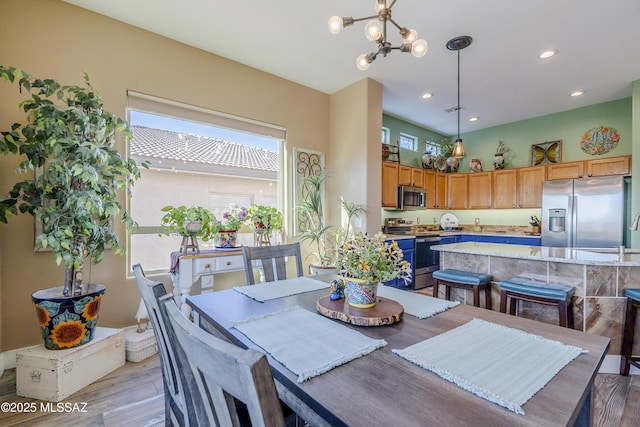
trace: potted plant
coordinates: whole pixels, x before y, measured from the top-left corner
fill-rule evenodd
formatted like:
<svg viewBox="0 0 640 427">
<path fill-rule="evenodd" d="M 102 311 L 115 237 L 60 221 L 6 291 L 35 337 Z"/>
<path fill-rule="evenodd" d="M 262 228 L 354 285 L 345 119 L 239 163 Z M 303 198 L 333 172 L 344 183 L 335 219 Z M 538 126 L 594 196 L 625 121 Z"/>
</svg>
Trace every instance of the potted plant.
<svg viewBox="0 0 640 427">
<path fill-rule="evenodd" d="M 197 241 L 198 237 L 204 241 L 212 240 L 216 235 L 218 230 L 216 217 L 208 210 L 200 206 L 194 206 L 190 207 L 182 206 L 175 207 L 168 205 L 161 209 L 162 212 L 166 212 L 160 221 L 163 228 L 161 234 L 167 235 L 177 234 L 183 237 L 180 250 L 185 253 L 188 248 L 187 242 L 190 238 L 193 245 L 198 252 Z"/>
<path fill-rule="evenodd" d="M 223 219 L 218 222 L 218 230 L 216 246 L 219 248 L 232 248 L 237 246 L 237 233 L 238 231 L 246 220 L 248 215 L 248 211 L 246 207 L 238 208 L 234 208 L 223 213 Z"/>
<path fill-rule="evenodd" d="M 336 247 L 338 248 L 344 245 L 348 240 L 352 239 L 354 234 L 352 228 L 353 219 L 358 217 L 366 212 L 366 206 L 357 204 L 348 201 L 342 197 L 339 200 L 344 215 L 343 216 L 344 220 L 342 226 L 335 232 Z"/>
<path fill-rule="evenodd" d="M 504 169 L 506 164 L 506 160 L 505 156 L 506 152 L 510 150 L 510 148 L 506 146 L 502 140 L 499 140 L 499 144 L 498 144 L 494 158 L 494 169 L 499 170 Z"/>
<path fill-rule="evenodd" d="M 334 258 L 332 253 L 333 245 L 333 240 L 331 235 L 330 226 L 325 225 L 323 204 L 322 189 L 325 178 L 325 173 L 318 173 L 320 174 L 307 176 L 304 181 L 304 186 L 307 190 L 306 197 L 297 204 L 296 211 L 302 221 L 302 232 L 300 235 L 300 241 L 310 241 L 314 250 L 307 256 L 311 257 L 310 268 L 312 274 L 335 273 Z"/>
<path fill-rule="evenodd" d="M 398 246 L 396 241 L 387 242 L 384 233 L 377 233 L 373 238 L 358 232 L 354 237 L 343 244 L 337 251 L 336 262 L 340 274 L 344 277 L 346 298 L 349 304 L 358 308 L 370 308 L 376 304 L 377 289 L 380 282 L 386 282 L 400 277 L 406 281 L 411 279 L 411 264 L 403 258 L 403 252 Z"/>
<path fill-rule="evenodd" d="M 254 205 L 249 206 L 246 222 L 254 231 L 255 235 L 254 243 L 256 246 L 263 245 L 270 245 L 270 239 L 273 232 L 282 229 L 284 222 L 283 214 L 274 207 L 266 205 Z"/>
<path fill-rule="evenodd" d="M 51 250 L 57 265 L 64 264 L 64 285 L 35 292 L 32 296 L 41 326 L 45 346 L 52 349 L 69 348 L 91 341 L 105 287 L 98 284 L 83 284 L 82 271 L 85 260 L 100 263 L 106 248 L 111 248 L 117 254 L 124 254 L 124 248 L 114 230 L 113 216 L 119 215 L 128 231 L 137 225 L 117 200 L 118 191 L 133 184 L 140 175 L 134 160 L 123 158 L 115 148 L 116 135 L 130 137 L 128 125 L 124 120 L 104 110 L 101 98 L 91 85 L 85 73 L 85 86 L 63 85 L 52 79 L 38 79 L 16 68 L 0 66 L 0 76 L 3 81 L 17 84 L 20 91 L 31 96 L 19 105 L 26 114 L 25 123 L 14 123 L 10 130 L 0 132 L 0 151 L 4 154 L 17 154 L 26 157 L 18 166 L 19 173 L 37 172 L 14 184 L 9 193 L 0 197 L 0 222 L 6 223 L 10 217 L 19 213 L 30 213 L 42 227 L 42 232 L 36 236 L 36 243 Z"/>
</svg>

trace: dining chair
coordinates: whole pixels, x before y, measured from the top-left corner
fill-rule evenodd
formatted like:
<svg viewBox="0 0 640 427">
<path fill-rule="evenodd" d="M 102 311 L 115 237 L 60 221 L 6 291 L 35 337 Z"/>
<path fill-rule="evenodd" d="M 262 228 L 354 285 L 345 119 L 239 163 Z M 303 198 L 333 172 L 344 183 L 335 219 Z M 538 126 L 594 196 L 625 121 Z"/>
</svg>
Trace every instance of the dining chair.
<svg viewBox="0 0 640 427">
<path fill-rule="evenodd" d="M 160 282 L 150 280 L 145 276 L 144 271 L 140 264 L 134 264 L 133 270 L 136 280 L 148 313 L 149 319 L 153 329 L 160 357 L 163 380 L 165 401 L 165 425 L 176 425 L 183 426 L 188 425 L 187 398 L 183 389 L 183 381 L 180 381 L 180 376 L 192 377 L 191 371 L 179 369 L 174 351 L 170 343 L 166 326 L 159 310 L 158 299 L 166 295 L 173 297 L 166 292 L 164 285 Z"/>
<path fill-rule="evenodd" d="M 289 244 L 270 246 L 257 246 L 255 247 L 243 246 L 243 258 L 244 260 L 247 285 L 255 285 L 255 279 L 253 269 L 254 261 L 260 261 L 265 281 L 268 282 L 286 279 L 286 256 L 295 257 L 297 278 L 303 276 L 303 269 L 302 265 L 300 243 Z"/>
<path fill-rule="evenodd" d="M 249 422 L 252 427 L 270 426 L 285 427 L 285 421 L 276 388 L 266 356 L 255 349 L 244 349 L 215 337 L 194 325 L 178 309 L 171 295 L 164 295 L 157 301 L 166 326 L 170 342 L 174 344 L 181 369 L 195 374 L 191 380 L 184 376 L 179 377 L 183 388 L 192 399 L 193 412 L 189 411 L 188 425 L 207 426 L 238 426 Z M 243 422 L 243 414 L 239 413 L 236 401 L 246 404 L 246 417 Z"/>
</svg>

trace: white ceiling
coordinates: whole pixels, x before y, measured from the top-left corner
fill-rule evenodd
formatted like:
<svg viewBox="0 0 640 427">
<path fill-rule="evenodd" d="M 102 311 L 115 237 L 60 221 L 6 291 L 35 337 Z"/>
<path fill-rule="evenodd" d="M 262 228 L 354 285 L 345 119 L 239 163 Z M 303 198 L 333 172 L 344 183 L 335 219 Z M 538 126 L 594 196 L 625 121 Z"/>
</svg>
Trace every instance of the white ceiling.
<svg viewBox="0 0 640 427">
<path fill-rule="evenodd" d="M 372 15 L 375 1 L 230 0 L 64 0 L 70 3 L 330 94 L 367 76 L 383 84 L 383 109 L 387 113 L 447 135 L 456 134 L 456 113 L 445 113 L 445 109 L 456 105 L 456 73 L 457 53 L 446 49 L 446 42 L 455 36 L 468 35 L 474 38 L 471 46 L 461 51 L 461 133 L 631 96 L 631 82 L 640 79 L 640 50 L 634 43 L 640 39 L 640 0 L 398 0 L 392 10 L 394 20 L 402 26 L 413 28 L 429 43 L 429 52 L 419 60 L 409 54 L 393 51 L 386 58 L 378 57 L 364 73 L 355 67 L 357 55 L 377 50 L 375 44 L 364 38 L 364 22 L 358 22 L 334 36 L 327 31 L 327 19 L 333 15 L 359 17 Z M 547 61 L 536 57 L 545 49 L 557 49 L 560 53 Z M 400 39 L 397 31 L 389 31 L 388 39 L 396 46 Z M 582 97 L 572 98 L 568 93 L 578 89 L 586 91 Z M 427 90 L 435 95 L 429 101 L 419 98 Z M 467 122 L 473 115 L 481 119 L 473 123 Z"/>
</svg>

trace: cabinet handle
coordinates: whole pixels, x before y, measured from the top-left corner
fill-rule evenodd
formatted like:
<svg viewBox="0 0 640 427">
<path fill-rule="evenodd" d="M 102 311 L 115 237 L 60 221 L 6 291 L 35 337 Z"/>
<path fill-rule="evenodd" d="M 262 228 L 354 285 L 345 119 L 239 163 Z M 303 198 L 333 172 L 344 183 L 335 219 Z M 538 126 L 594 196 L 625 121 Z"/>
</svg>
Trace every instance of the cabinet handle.
<svg viewBox="0 0 640 427">
<path fill-rule="evenodd" d="M 226 264 L 228 266 L 232 264 L 231 261 L 227 261 Z"/>
<path fill-rule="evenodd" d="M 592 177 L 592 174 L 590 173 L 589 172 L 588 177 Z"/>
<path fill-rule="evenodd" d="M 581 174 L 579 174 L 578 177 L 581 178 L 584 176 Z"/>
<path fill-rule="evenodd" d="M 208 262 L 206 265 L 205 263 L 204 269 L 210 269 L 211 267 L 211 266 Z"/>
</svg>

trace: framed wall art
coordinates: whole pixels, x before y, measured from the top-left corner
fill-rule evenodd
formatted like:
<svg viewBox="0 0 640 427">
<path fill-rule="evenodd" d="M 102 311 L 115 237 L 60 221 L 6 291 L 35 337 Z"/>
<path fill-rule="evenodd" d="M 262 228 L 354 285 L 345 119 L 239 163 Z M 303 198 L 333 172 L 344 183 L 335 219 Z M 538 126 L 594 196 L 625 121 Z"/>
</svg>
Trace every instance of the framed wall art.
<svg viewBox="0 0 640 427">
<path fill-rule="evenodd" d="M 537 144 L 533 144 L 531 148 L 531 166 L 559 163 L 562 161 L 562 140 L 557 140 L 555 141 L 549 141 Z"/>
<path fill-rule="evenodd" d="M 324 170 L 324 153 L 312 150 L 295 147 L 293 149 L 293 178 L 294 182 L 293 207 L 297 206 L 300 200 L 306 200 L 309 189 L 305 187 L 305 178 L 309 176 L 313 176 L 321 174 Z M 308 229 L 307 218 L 301 215 L 296 212 L 294 219 L 294 235 L 298 235 L 302 232 Z"/>
</svg>

